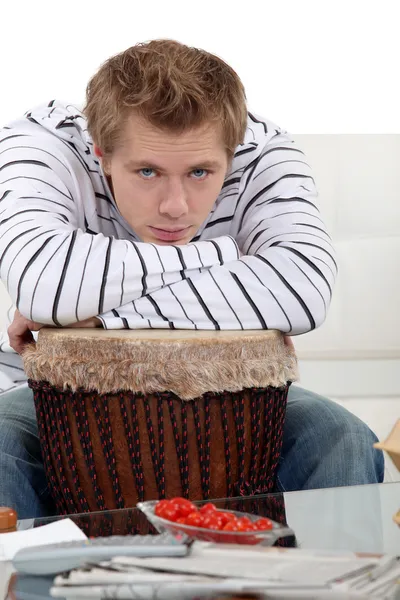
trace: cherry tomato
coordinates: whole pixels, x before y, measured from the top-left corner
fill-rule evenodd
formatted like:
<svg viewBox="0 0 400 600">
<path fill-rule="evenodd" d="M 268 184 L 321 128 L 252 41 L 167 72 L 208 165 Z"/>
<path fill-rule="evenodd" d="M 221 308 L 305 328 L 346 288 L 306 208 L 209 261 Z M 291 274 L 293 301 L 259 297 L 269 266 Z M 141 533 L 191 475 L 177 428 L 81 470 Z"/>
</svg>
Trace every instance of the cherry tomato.
<svg viewBox="0 0 400 600">
<path fill-rule="evenodd" d="M 224 526 L 224 522 L 223 521 L 218 514 L 218 511 L 210 511 L 204 515 L 203 527 L 212 530 L 222 530 Z"/>
<path fill-rule="evenodd" d="M 219 516 L 222 520 L 224 524 L 224 525 L 229 522 L 232 521 L 236 521 L 237 519 L 236 515 L 233 514 L 233 513 L 221 511 L 217 511 Z"/>
<path fill-rule="evenodd" d="M 251 531 L 253 527 L 253 525 L 251 521 L 248 517 L 242 517 L 237 520 L 237 526 L 239 531 Z"/>
<path fill-rule="evenodd" d="M 217 510 L 216 506 L 212 503 L 207 503 L 200 507 L 200 512 L 204 514 L 205 513 L 217 511 Z"/>
<path fill-rule="evenodd" d="M 273 529 L 273 525 L 270 519 L 266 518 L 259 518 L 255 523 L 257 530 L 269 530 Z"/>
<path fill-rule="evenodd" d="M 223 531 L 230 531 L 235 532 L 239 531 L 238 526 L 236 521 L 230 521 L 223 527 Z"/>
<path fill-rule="evenodd" d="M 158 502 L 155 507 L 155 514 L 160 517 L 160 513 L 164 507 L 169 506 L 171 505 L 170 500 L 167 500 L 163 499 Z"/>
<path fill-rule="evenodd" d="M 203 516 L 200 512 L 196 511 L 197 512 L 193 512 L 186 517 L 185 524 L 188 525 L 198 527 L 202 527 L 204 519 L 204 514 Z"/>
<path fill-rule="evenodd" d="M 180 517 L 178 507 L 172 504 L 161 507 L 158 517 L 174 522 Z"/>
<path fill-rule="evenodd" d="M 197 507 L 190 501 L 187 499 L 179 497 L 175 498 L 171 498 L 171 502 L 179 508 L 179 512 L 181 517 L 186 517 L 193 512 L 197 512 Z"/>
</svg>

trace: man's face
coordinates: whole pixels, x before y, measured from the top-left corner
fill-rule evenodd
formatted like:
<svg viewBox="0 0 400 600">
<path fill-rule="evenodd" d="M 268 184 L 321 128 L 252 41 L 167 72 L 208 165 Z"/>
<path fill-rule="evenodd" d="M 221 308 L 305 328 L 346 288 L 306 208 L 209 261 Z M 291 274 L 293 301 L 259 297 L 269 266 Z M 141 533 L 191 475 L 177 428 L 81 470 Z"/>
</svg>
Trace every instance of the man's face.
<svg viewBox="0 0 400 600">
<path fill-rule="evenodd" d="M 218 127 L 209 124 L 177 134 L 156 128 L 140 117 L 132 115 L 126 125 L 122 140 L 109 159 L 103 161 L 104 170 L 110 178 L 116 203 L 122 215 L 142 241 L 160 244 L 185 244 L 191 240 L 209 213 L 221 190 L 228 167 L 228 156 Z"/>
</svg>

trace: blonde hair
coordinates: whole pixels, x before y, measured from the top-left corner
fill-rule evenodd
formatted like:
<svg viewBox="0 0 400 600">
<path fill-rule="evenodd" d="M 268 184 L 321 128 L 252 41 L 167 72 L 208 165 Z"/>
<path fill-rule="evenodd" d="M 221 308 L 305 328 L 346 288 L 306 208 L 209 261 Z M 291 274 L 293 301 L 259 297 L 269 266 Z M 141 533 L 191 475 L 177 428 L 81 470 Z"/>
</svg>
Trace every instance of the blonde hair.
<svg viewBox="0 0 400 600">
<path fill-rule="evenodd" d="M 110 155 L 120 140 L 125 121 L 133 110 L 154 126 L 178 133 L 211 121 L 221 127 L 224 143 L 229 155 L 233 156 L 236 147 L 243 142 L 247 121 L 247 112 L 245 91 L 242 82 L 234 70 L 220 58 L 203 50 L 187 46 L 172 40 L 153 40 L 146 43 L 140 43 L 110 58 L 102 64 L 98 71 L 89 81 L 86 92 L 86 104 L 84 110 L 88 123 L 88 130 L 94 142 L 105 155 Z"/>
</svg>

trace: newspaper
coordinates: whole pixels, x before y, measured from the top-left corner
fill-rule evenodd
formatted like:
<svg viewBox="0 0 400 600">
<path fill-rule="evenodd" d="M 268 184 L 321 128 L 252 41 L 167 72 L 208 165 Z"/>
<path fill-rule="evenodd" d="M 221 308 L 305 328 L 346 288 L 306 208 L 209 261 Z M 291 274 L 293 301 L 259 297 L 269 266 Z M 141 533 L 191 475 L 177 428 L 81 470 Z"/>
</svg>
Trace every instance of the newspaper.
<svg viewBox="0 0 400 600">
<path fill-rule="evenodd" d="M 166 600 L 208 598 L 224 593 L 260 593 L 263 598 L 353 599 L 371 598 L 392 600 L 400 598 L 400 559 L 395 556 L 357 556 L 352 553 L 332 553 L 314 552 L 298 549 L 284 549 L 218 545 L 196 542 L 193 546 L 189 556 L 180 558 L 152 558 L 116 557 L 110 561 L 87 567 L 56 577 L 50 593 L 53 597 L 72 598 L 105 598 L 145 600 Z"/>
</svg>

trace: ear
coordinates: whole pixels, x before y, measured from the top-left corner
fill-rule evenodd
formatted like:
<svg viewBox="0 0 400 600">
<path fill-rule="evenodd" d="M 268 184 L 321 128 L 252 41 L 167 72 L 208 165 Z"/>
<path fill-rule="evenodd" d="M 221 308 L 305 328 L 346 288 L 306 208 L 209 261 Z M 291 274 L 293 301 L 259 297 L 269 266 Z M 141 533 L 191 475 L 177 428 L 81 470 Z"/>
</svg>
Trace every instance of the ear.
<svg viewBox="0 0 400 600">
<path fill-rule="evenodd" d="M 93 149 L 96 156 L 100 161 L 104 172 L 107 177 L 110 173 L 109 172 L 109 160 L 106 159 L 102 150 L 95 144 L 94 143 Z"/>
<path fill-rule="evenodd" d="M 99 147 L 95 144 L 94 143 L 93 147 L 95 155 L 99 158 L 103 158 L 103 153 Z"/>
</svg>

